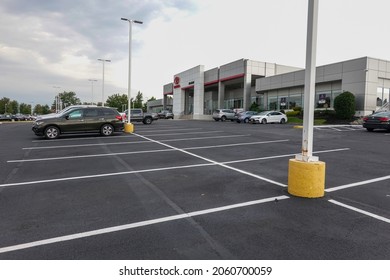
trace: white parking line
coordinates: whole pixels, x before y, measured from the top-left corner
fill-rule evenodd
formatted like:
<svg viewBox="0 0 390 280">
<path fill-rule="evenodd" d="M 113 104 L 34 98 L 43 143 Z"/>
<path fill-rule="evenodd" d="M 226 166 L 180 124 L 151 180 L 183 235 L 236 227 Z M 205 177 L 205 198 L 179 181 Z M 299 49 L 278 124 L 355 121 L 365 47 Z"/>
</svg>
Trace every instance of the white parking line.
<svg viewBox="0 0 390 280">
<path fill-rule="evenodd" d="M 196 134 L 203 134 L 220 133 L 225 131 L 208 131 L 206 132 L 192 132 L 178 133 L 156 134 L 148 134 L 144 136 L 164 136 L 179 135 Z M 135 135 L 137 134 L 132 134 Z"/>
<path fill-rule="evenodd" d="M 87 140 L 100 140 L 105 138 L 101 136 L 90 136 L 88 137 L 66 138 L 55 139 L 47 140 L 46 141 L 50 141 L 51 143 L 56 142 L 78 141 Z M 181 129 L 175 128 L 177 129 L 161 130 L 140 130 L 143 132 L 149 132 L 164 131 L 162 132 L 169 131 L 173 131 L 192 130 L 202 130 L 202 128 L 193 128 Z M 131 135 L 126 134 L 124 135 L 115 135 L 114 138 L 123 138 L 125 137 L 130 138 L 133 136 Z M 41 143 L 45 142 L 44 138 L 40 140 L 33 140 L 32 143 Z M 161 128 L 161 126 L 158 127 Z"/>
<path fill-rule="evenodd" d="M 390 175 L 386 176 L 385 176 L 373 179 L 357 182 L 340 186 L 326 189 L 325 188 L 325 192 L 331 192 L 340 190 L 353 187 L 369 184 L 386 180 L 390 180 Z"/>
<path fill-rule="evenodd" d="M 354 211 L 371 217 L 387 223 L 390 223 L 390 219 L 374 214 L 349 205 L 336 201 L 332 199 L 328 201 L 330 202 L 343 207 Z"/>
<path fill-rule="evenodd" d="M 12 187 L 26 185 L 30 185 L 62 181 L 80 180 L 101 177 L 105 177 L 125 175 L 140 173 L 157 172 L 179 169 L 192 168 L 217 165 L 217 163 L 205 163 L 203 164 L 197 164 L 181 166 L 176 166 L 160 168 L 140 170 L 137 170 L 122 172 L 99 174 L 71 177 L 57 178 L 44 180 L 32 181 L 20 182 L 14 183 L 0 184 L 0 187 Z M 264 160 L 280 158 L 288 157 L 292 157 L 296 155 L 296 153 L 292 154 L 289 154 L 273 156 L 252 158 L 248 159 L 237 160 L 218 163 L 224 165 L 236 163 Z M 342 148 L 344 149 L 339 149 L 319 151 L 313 152 L 313 154 L 326 153 L 336 152 L 349 150 L 349 148 Z M 175 151 L 172 149 L 167 149 L 161 151 Z M 286 187 L 286 185 L 278 183 L 279 186 Z"/>
<path fill-rule="evenodd" d="M 161 145 L 181 152 L 203 160 L 210 163 L 235 171 L 239 173 L 243 174 L 268 182 L 282 187 L 286 187 L 286 185 L 275 181 L 255 174 L 236 168 L 229 166 L 224 164 L 195 154 L 187 151 L 183 149 L 177 148 L 173 146 L 164 143 L 160 141 L 154 140 L 145 136 L 139 135 L 140 134 L 135 134 L 133 135 L 137 135 L 142 138 Z"/>
<path fill-rule="evenodd" d="M 7 163 L 31 162 L 59 160 L 75 159 L 86 158 L 100 157 L 111 156 L 125 155 L 136 154 L 148 153 L 176 151 L 172 149 L 161 149 L 159 150 L 148 150 L 132 152 L 126 152 L 110 153 L 100 154 L 88 155 L 72 156 L 62 157 L 44 158 L 28 159 L 18 160 L 8 160 Z M 197 147 L 183 148 L 183 150 L 188 150 L 205 149 L 216 148 L 236 146 L 255 145 L 272 143 L 285 142 L 290 140 L 275 140 L 273 141 L 264 141 L 233 144 L 218 145 L 210 146 L 201 146 Z M 142 142 L 150 142 L 148 141 L 139 141 Z"/>
<path fill-rule="evenodd" d="M 146 143 L 150 143 L 150 141 L 128 141 L 126 142 L 110 142 L 106 143 L 88 144 L 69 145 L 53 146 L 28 147 L 22 148 L 24 150 L 30 150 L 49 149 L 69 148 L 86 147 L 93 146 L 120 145 L 133 144 Z M 159 140 L 162 142 L 167 142 L 186 141 L 194 140 L 213 139 L 226 138 L 243 137 L 247 137 L 251 135 L 249 134 L 245 134 L 243 135 L 233 135 L 215 136 L 199 137 L 185 138 L 177 139 Z"/>
<path fill-rule="evenodd" d="M 290 197 L 283 195 L 280 196 L 256 200 L 219 207 L 186 213 L 169 216 L 155 219 L 138 222 L 117 226 L 99 229 L 80 233 L 73 234 L 52 238 L 21 244 L 5 247 L 0 248 L 0 253 L 4 253 L 14 251 L 41 246 L 55 243 L 73 240 L 87 237 L 99 235 L 121 231 L 136 228 L 182 219 L 185 219 L 197 216 L 209 214 L 239 208 L 270 202 L 287 199 Z"/>
</svg>

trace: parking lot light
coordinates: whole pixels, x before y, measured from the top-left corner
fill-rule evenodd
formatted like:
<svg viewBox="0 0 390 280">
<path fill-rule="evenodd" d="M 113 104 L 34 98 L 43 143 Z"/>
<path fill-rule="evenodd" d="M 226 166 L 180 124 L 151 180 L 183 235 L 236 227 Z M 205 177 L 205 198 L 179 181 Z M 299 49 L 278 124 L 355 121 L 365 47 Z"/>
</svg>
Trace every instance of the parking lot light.
<svg viewBox="0 0 390 280">
<path fill-rule="evenodd" d="M 105 79 L 104 81 L 105 73 L 105 62 L 111 62 L 111 60 L 105 59 L 97 59 L 97 60 L 102 62 L 103 69 L 102 76 L 102 106 L 104 106 L 104 83 Z"/>
<path fill-rule="evenodd" d="M 314 112 L 315 81 L 316 73 L 316 50 L 317 34 L 318 12 L 318 4 L 319 0 L 309 0 L 308 11 L 307 39 L 306 52 L 305 87 L 304 88 L 304 113 L 303 130 L 301 154 L 296 155 L 296 159 L 290 159 L 289 163 L 288 178 L 288 192 L 293 195 L 301 197 L 312 198 L 323 197 L 325 186 L 325 163 L 320 161 L 317 157 L 312 155 L 313 151 L 313 134 Z"/>
<path fill-rule="evenodd" d="M 129 57 L 128 76 L 128 111 L 127 118 L 128 118 L 124 131 L 127 133 L 133 133 L 134 131 L 134 126 L 131 122 L 131 55 L 132 35 L 132 23 L 143 24 L 143 22 L 141 21 L 128 19 L 126 18 L 121 18 L 121 20 L 130 22 L 129 23 Z"/>
</svg>

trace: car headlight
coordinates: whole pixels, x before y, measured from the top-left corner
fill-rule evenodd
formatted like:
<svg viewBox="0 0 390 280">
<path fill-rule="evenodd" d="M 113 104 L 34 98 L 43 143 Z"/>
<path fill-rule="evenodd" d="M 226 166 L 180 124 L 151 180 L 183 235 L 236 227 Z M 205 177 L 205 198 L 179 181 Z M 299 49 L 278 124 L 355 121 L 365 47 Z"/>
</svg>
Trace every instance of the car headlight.
<svg viewBox="0 0 390 280">
<path fill-rule="evenodd" d="M 45 122 L 41 121 L 36 121 L 35 123 L 34 121 L 34 126 L 39 126 L 43 124 Z"/>
</svg>

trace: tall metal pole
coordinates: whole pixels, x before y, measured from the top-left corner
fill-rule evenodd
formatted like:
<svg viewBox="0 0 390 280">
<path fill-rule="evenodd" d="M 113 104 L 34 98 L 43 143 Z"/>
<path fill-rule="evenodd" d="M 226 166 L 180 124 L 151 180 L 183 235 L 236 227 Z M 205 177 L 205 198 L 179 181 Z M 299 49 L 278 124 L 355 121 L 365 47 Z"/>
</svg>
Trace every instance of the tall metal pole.
<svg viewBox="0 0 390 280">
<path fill-rule="evenodd" d="M 55 97 L 55 106 L 56 104 L 55 112 L 58 113 L 59 111 L 59 92 Z M 58 89 L 62 88 L 58 86 L 53 86 L 53 88 Z"/>
<path fill-rule="evenodd" d="M 313 156 L 313 134 L 314 112 L 315 87 L 316 65 L 316 51 L 318 12 L 318 4 L 319 0 L 309 0 L 308 11 L 308 22 L 307 37 L 306 60 L 305 81 L 304 96 L 304 117 L 303 126 L 302 149 L 301 154 L 296 155 L 295 159 L 289 159 L 288 184 L 288 192 L 294 196 L 310 198 L 324 197 L 325 183 L 325 172 L 326 166 L 325 162 L 319 161 L 318 157 Z"/>
<path fill-rule="evenodd" d="M 105 73 L 104 75 L 105 71 L 105 62 L 111 62 L 111 60 L 105 59 L 97 59 L 98 61 L 102 61 L 103 66 L 102 81 L 102 106 L 104 106 L 104 85 L 105 85 L 104 81 Z"/>
<path fill-rule="evenodd" d="M 91 95 L 92 93 L 91 98 L 91 104 L 92 106 L 94 101 L 93 86 L 93 82 L 97 82 L 97 80 L 95 79 L 89 79 L 88 81 L 92 82 L 91 83 Z"/>
<path fill-rule="evenodd" d="M 131 122 L 131 53 L 132 47 L 131 49 L 132 41 L 132 23 L 143 24 L 143 22 L 136 20 L 130 20 L 126 18 L 121 18 L 121 20 L 128 21 L 129 23 L 129 57 L 128 76 L 128 112 L 127 116 L 128 120 L 127 120 L 130 125 Z"/>
<path fill-rule="evenodd" d="M 307 162 L 314 161 L 318 161 L 318 157 L 312 156 L 313 148 L 313 135 L 314 113 L 315 88 L 316 70 L 316 59 L 317 37 L 318 13 L 318 0 L 309 0 L 308 23 L 306 53 L 305 87 L 304 88 L 304 109 L 303 128 L 302 151 L 302 155 L 297 155 L 296 159 Z"/>
</svg>

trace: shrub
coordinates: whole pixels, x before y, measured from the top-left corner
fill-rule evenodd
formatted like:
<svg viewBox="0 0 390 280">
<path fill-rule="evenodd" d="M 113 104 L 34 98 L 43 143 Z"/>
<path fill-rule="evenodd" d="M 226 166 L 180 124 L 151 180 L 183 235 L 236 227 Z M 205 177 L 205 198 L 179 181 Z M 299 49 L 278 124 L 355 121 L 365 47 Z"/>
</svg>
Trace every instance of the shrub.
<svg viewBox="0 0 390 280">
<path fill-rule="evenodd" d="M 289 117 L 298 116 L 300 113 L 300 111 L 289 111 L 285 113 L 287 114 L 286 115 Z"/>
<path fill-rule="evenodd" d="M 250 107 L 249 110 L 252 111 L 259 111 L 259 105 L 255 102 L 253 102 Z"/>
<path fill-rule="evenodd" d="M 335 98 L 334 103 L 334 108 L 336 112 L 336 116 L 341 119 L 350 119 L 354 116 L 355 112 L 355 96 L 350 92 L 346 91 L 341 94 Z"/>
</svg>

